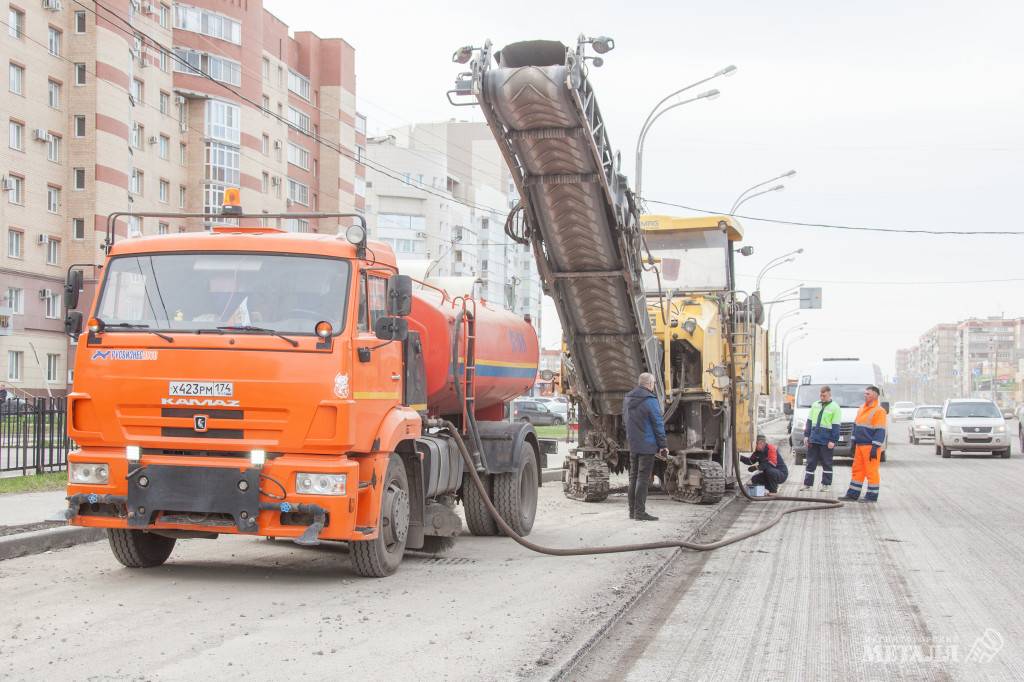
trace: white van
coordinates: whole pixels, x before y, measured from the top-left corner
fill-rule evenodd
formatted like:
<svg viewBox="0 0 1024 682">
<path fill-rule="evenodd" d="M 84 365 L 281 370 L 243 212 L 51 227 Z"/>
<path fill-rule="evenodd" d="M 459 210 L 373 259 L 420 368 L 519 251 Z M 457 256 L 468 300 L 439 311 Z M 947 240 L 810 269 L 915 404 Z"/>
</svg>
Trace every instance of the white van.
<svg viewBox="0 0 1024 682">
<path fill-rule="evenodd" d="M 862 361 L 857 358 L 826 358 L 805 370 L 800 376 L 796 391 L 791 434 L 790 438 L 796 465 L 804 464 L 806 449 L 803 444 L 804 427 L 809 416 L 810 408 L 819 397 L 821 387 L 826 384 L 832 388 L 832 399 L 841 407 L 842 417 L 839 440 L 834 450 L 834 456 L 853 458 L 854 449 L 852 439 L 853 427 L 858 410 L 864 402 L 864 389 L 870 385 L 881 386 L 882 374 L 877 364 Z M 886 454 L 883 446 L 880 460 L 885 461 Z M 888 404 L 879 398 L 884 409 L 888 410 Z"/>
</svg>

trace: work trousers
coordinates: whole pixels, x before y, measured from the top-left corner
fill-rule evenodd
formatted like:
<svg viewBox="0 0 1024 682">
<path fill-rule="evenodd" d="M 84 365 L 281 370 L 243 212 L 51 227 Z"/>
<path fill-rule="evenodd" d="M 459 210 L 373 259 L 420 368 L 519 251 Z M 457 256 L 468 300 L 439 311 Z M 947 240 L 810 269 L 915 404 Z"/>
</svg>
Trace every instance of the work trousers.
<svg viewBox="0 0 1024 682">
<path fill-rule="evenodd" d="M 646 513 L 646 500 L 655 458 L 655 454 L 644 454 L 630 453 L 630 460 L 628 494 L 628 504 L 631 515 L 637 515 Z"/>
<path fill-rule="evenodd" d="M 765 469 L 757 472 L 751 477 L 751 483 L 755 485 L 764 485 L 767 491 L 773 493 L 777 492 L 779 485 L 785 481 L 788 476 L 788 472 L 782 470 L 774 467 L 769 467 Z"/>
<path fill-rule="evenodd" d="M 809 443 L 807 450 L 804 483 L 805 487 L 814 485 L 815 471 L 820 462 L 822 469 L 822 475 L 821 484 L 827 486 L 832 485 L 833 471 L 833 449 L 828 448 L 827 444 L 821 444 Z"/>
<path fill-rule="evenodd" d="M 851 476 L 851 481 L 847 495 L 851 497 L 859 497 L 863 489 L 863 483 L 866 478 L 868 484 L 865 499 L 874 501 L 878 499 L 880 480 L 880 474 L 881 448 L 879 448 L 875 460 L 870 459 L 872 444 L 856 444 Z"/>
</svg>

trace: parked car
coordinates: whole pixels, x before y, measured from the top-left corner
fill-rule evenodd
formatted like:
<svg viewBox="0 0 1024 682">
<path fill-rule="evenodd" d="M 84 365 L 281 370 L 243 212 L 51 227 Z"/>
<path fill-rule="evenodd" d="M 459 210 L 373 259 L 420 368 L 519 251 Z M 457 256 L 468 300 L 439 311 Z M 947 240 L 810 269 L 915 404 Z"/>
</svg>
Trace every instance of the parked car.
<svg viewBox="0 0 1024 682">
<path fill-rule="evenodd" d="M 550 411 L 560 415 L 563 419 L 567 421 L 568 413 L 568 400 L 563 396 L 557 396 L 553 397 L 547 396 L 542 397 L 534 397 L 530 399 L 546 405 Z"/>
<path fill-rule="evenodd" d="M 1011 444 L 1005 421 L 999 408 L 993 401 L 981 399 L 951 399 L 944 403 L 936 439 L 936 454 L 948 459 L 954 451 L 973 453 L 982 453 L 986 452 L 1006 458 L 1010 457 Z"/>
<path fill-rule="evenodd" d="M 514 401 L 512 405 L 512 419 L 515 421 L 527 421 L 534 425 L 560 425 L 565 424 L 565 418 L 549 409 L 547 405 L 543 402 L 530 399 Z"/>
<path fill-rule="evenodd" d="M 893 420 L 907 420 L 912 418 L 916 405 L 912 402 L 904 401 L 894 402 L 890 411 L 890 415 Z"/>
<path fill-rule="evenodd" d="M 11 415 L 27 413 L 31 408 L 31 404 L 27 398 L 9 397 L 4 401 L 0 403 L 0 414 Z"/>
<path fill-rule="evenodd" d="M 921 440 L 928 439 L 935 440 L 935 431 L 937 423 L 937 418 L 941 417 L 942 409 L 942 405 L 921 405 L 914 409 L 908 429 L 909 439 L 912 444 L 918 444 Z"/>
</svg>

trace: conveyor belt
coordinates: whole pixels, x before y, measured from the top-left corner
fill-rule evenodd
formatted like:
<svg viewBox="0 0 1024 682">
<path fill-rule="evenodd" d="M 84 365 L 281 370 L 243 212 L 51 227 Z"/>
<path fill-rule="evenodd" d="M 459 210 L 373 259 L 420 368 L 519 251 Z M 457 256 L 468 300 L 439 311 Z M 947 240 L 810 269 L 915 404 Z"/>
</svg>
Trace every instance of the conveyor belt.
<svg viewBox="0 0 1024 682">
<path fill-rule="evenodd" d="M 531 232 L 539 270 L 547 290 L 555 302 L 577 375 L 574 388 L 594 416 L 619 415 L 624 394 L 634 387 L 639 372 L 650 371 L 658 378 L 659 400 L 663 395 L 658 367 L 659 349 L 647 315 L 643 285 L 638 221 L 625 176 L 618 170 L 618 158 L 609 144 L 581 54 L 555 41 L 529 41 L 512 44 L 492 55 L 489 42 L 473 66 L 473 89 L 517 182 Z"/>
</svg>

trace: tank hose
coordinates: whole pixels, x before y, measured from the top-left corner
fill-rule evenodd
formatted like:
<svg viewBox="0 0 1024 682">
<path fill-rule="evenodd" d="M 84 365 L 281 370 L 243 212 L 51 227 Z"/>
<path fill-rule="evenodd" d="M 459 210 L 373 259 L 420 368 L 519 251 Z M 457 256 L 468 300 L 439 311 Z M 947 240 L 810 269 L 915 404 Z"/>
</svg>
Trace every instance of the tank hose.
<svg viewBox="0 0 1024 682">
<path fill-rule="evenodd" d="M 468 472 L 489 513 L 503 533 L 525 548 L 543 554 L 555 556 L 573 556 L 620 553 L 670 548 L 682 548 L 697 551 L 707 551 L 721 548 L 762 533 L 776 525 L 785 515 L 796 512 L 838 508 L 842 506 L 842 502 L 835 499 L 776 496 L 769 498 L 753 498 L 745 490 L 740 479 L 738 451 L 734 451 L 734 459 L 736 478 L 743 495 L 752 501 L 814 501 L 814 504 L 807 504 L 784 509 L 766 523 L 751 530 L 711 543 L 696 543 L 683 540 L 675 540 L 595 547 L 555 548 L 547 547 L 534 543 L 517 534 L 501 516 L 493 504 L 477 472 L 472 458 L 458 430 L 453 423 L 447 420 L 429 420 L 430 424 L 444 427 L 455 440 Z"/>
</svg>

